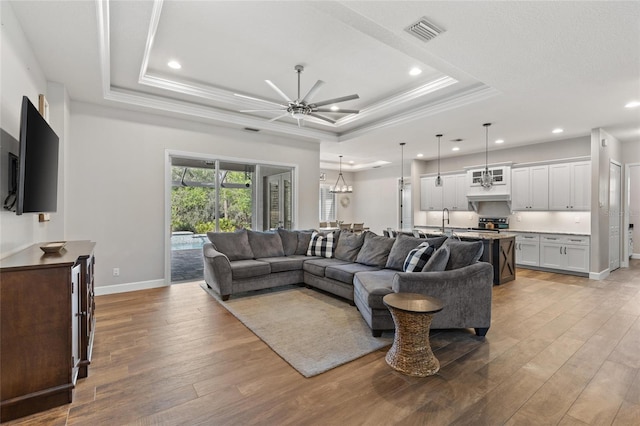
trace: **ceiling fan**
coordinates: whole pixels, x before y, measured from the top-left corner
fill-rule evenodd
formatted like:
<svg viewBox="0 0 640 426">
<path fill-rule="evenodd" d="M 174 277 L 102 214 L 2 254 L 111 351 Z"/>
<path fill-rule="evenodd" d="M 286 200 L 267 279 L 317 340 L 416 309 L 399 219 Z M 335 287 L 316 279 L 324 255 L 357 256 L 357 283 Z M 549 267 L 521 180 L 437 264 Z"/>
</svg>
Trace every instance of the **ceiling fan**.
<svg viewBox="0 0 640 426">
<path fill-rule="evenodd" d="M 311 117 L 335 124 L 336 120 L 318 113 L 324 112 L 346 114 L 357 114 L 360 110 L 340 109 L 335 107 L 329 108 L 320 108 L 323 106 L 356 99 L 360 99 L 357 94 L 316 102 L 311 102 L 321 86 L 325 84 L 321 79 L 317 81 L 304 97 L 300 97 L 300 76 L 304 68 L 302 65 L 296 65 L 293 69 L 297 72 L 298 82 L 298 97 L 294 100 L 290 99 L 285 93 L 269 80 L 265 80 L 267 84 L 277 92 L 287 103 L 278 103 L 263 99 L 235 93 L 236 96 L 266 103 L 279 107 L 276 109 L 252 110 L 242 110 L 239 112 L 283 112 L 276 117 L 269 120 L 271 122 L 289 116 L 297 120 L 299 128 L 301 125 L 301 121 L 306 118 Z"/>
</svg>

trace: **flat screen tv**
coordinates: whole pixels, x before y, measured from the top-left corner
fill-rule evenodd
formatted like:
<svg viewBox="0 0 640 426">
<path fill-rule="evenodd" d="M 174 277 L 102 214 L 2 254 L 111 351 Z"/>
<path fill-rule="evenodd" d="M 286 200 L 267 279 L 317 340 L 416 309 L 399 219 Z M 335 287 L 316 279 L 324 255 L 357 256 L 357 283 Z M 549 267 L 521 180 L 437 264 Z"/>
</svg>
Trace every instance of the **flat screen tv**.
<svg viewBox="0 0 640 426">
<path fill-rule="evenodd" d="M 19 144 L 18 184 L 17 193 L 16 211 L 18 215 L 25 213 L 33 213 L 56 212 L 57 208 L 58 164 L 59 139 L 53 130 L 25 95 L 22 102 Z"/>
</svg>

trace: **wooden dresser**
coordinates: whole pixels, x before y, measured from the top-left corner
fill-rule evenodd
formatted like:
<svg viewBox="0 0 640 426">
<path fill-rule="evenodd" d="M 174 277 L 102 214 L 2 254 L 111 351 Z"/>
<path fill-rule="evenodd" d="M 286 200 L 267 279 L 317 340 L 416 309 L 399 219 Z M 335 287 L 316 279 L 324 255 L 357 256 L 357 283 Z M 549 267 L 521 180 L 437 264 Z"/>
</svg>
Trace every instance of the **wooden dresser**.
<svg viewBox="0 0 640 426">
<path fill-rule="evenodd" d="M 0 421 L 6 421 L 71 402 L 77 378 L 87 377 L 90 362 L 95 322 L 94 313 L 94 243 L 90 241 L 69 241 L 59 253 L 44 254 L 37 243 L 0 261 L 0 388 L 1 408 Z"/>
</svg>

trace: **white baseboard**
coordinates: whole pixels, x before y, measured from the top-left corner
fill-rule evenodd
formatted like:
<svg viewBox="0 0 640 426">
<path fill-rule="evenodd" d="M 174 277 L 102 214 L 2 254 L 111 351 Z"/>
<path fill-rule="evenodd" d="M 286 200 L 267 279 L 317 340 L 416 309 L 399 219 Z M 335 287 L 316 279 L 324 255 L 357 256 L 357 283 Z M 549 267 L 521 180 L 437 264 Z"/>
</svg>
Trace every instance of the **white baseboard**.
<svg viewBox="0 0 640 426">
<path fill-rule="evenodd" d="M 160 279 L 158 280 L 154 280 L 130 283 L 121 284 L 104 286 L 96 286 L 94 290 L 96 296 L 111 294 L 128 292 L 147 289 L 156 288 L 160 287 L 167 286 L 164 279 Z"/>
<path fill-rule="evenodd" d="M 595 280 L 602 280 L 608 277 L 610 273 L 610 272 L 609 268 L 606 269 L 600 272 L 590 272 L 589 274 L 589 278 Z"/>
<path fill-rule="evenodd" d="M 633 253 L 631 256 L 632 259 L 640 259 L 640 253 Z"/>
</svg>

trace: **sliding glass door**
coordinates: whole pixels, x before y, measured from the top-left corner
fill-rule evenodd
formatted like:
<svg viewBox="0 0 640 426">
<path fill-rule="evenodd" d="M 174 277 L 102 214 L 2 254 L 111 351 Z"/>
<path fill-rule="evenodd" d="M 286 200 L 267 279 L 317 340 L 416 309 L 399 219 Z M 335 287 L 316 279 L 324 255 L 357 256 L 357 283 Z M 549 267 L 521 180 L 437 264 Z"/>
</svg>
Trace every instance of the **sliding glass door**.
<svg viewBox="0 0 640 426">
<path fill-rule="evenodd" d="M 206 232 L 234 232 L 241 229 L 265 230 L 281 228 L 291 229 L 294 223 L 293 214 L 294 196 L 293 168 L 214 159 L 204 159 L 170 156 L 171 180 L 170 195 L 170 226 L 171 230 L 170 259 L 171 282 L 203 279 L 202 246 L 207 240 Z"/>
</svg>

